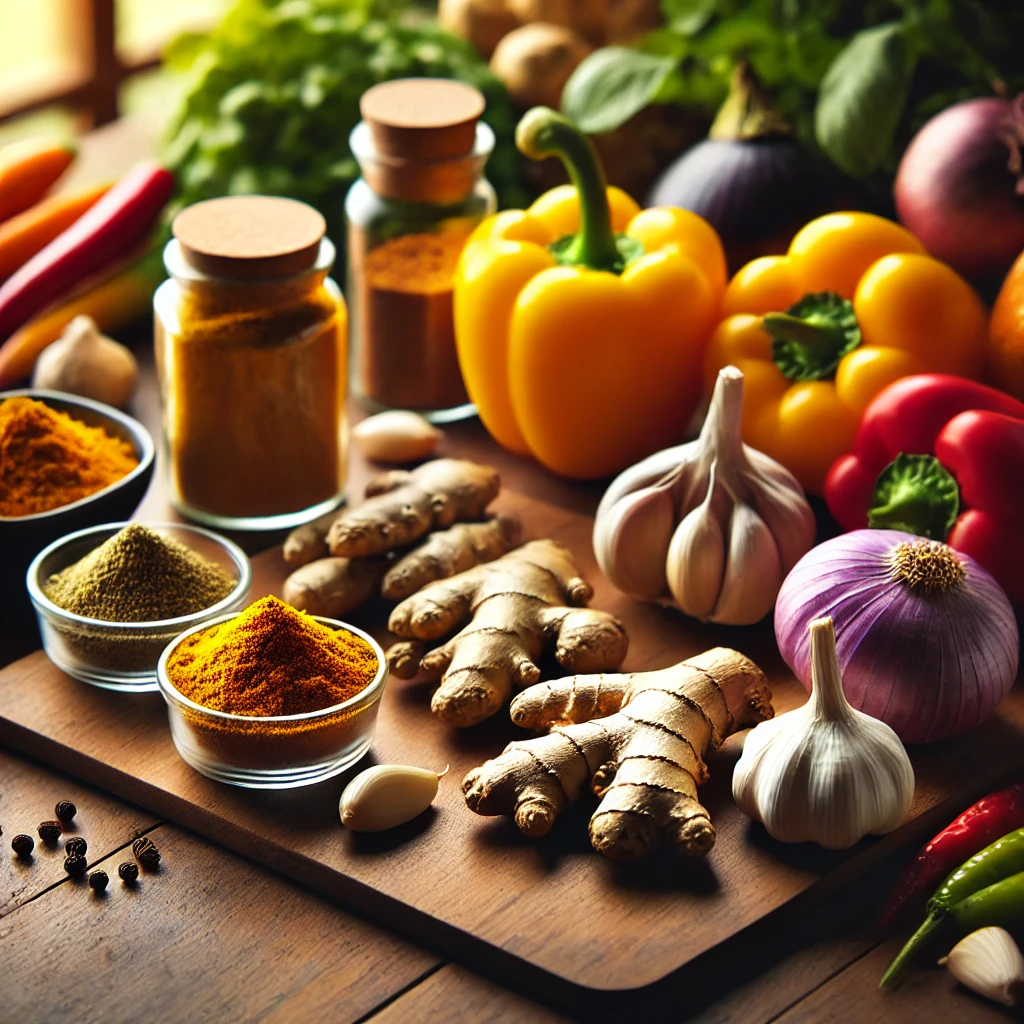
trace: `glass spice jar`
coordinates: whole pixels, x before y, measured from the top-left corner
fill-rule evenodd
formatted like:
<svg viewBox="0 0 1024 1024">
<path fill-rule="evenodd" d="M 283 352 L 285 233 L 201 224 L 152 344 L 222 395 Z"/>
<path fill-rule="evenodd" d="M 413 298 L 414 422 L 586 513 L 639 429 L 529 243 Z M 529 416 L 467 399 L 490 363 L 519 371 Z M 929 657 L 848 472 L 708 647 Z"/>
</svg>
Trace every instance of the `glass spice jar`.
<svg viewBox="0 0 1024 1024">
<path fill-rule="evenodd" d="M 154 296 L 156 358 L 163 415 L 164 471 L 172 504 L 186 517 L 224 529 L 274 529 L 290 527 L 324 514 L 342 501 L 346 476 L 347 317 L 342 293 L 329 275 L 336 254 L 319 212 L 291 199 L 261 196 L 238 196 L 200 202 L 178 213 L 163 257 L 170 276 Z"/>
<path fill-rule="evenodd" d="M 348 299 L 350 308 L 353 390 L 363 406 L 374 412 L 389 408 L 412 409 L 439 423 L 474 415 L 459 370 L 454 337 L 452 287 L 455 267 L 468 236 L 496 207 L 495 191 L 482 175 L 495 141 L 489 126 L 478 122 L 486 104 L 481 93 L 467 84 L 442 79 L 403 79 L 380 84 L 365 92 L 360 103 L 362 116 L 349 141 L 362 173 L 347 195 L 348 247 Z"/>
</svg>

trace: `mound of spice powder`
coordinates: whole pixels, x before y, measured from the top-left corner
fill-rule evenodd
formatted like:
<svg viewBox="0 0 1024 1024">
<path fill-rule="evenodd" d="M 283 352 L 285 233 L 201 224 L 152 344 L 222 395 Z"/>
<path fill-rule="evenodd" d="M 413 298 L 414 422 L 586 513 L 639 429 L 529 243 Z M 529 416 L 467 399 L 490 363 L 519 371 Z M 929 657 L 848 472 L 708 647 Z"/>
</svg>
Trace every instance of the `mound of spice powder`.
<svg viewBox="0 0 1024 1024">
<path fill-rule="evenodd" d="M 175 540 L 164 536 L 140 524 L 127 526 L 76 563 L 50 577 L 43 589 L 53 603 L 74 614 L 110 622 L 147 622 L 174 618 L 203 611 L 227 597 L 235 589 L 236 580 L 220 566 Z"/>
<path fill-rule="evenodd" d="M 0 516 L 13 517 L 37 514 L 80 500 L 116 482 L 134 469 L 139 461 L 131 444 L 108 434 L 101 428 L 89 426 L 36 400 L 16 396 L 0 403 Z"/>
<path fill-rule="evenodd" d="M 322 710 L 350 699 L 371 684 L 379 668 L 376 652 L 361 638 L 345 631 L 334 631 L 272 596 L 258 600 L 236 618 L 194 634 L 181 641 L 167 660 L 169 681 L 186 697 L 205 708 L 246 716 L 287 716 Z"/>
</svg>

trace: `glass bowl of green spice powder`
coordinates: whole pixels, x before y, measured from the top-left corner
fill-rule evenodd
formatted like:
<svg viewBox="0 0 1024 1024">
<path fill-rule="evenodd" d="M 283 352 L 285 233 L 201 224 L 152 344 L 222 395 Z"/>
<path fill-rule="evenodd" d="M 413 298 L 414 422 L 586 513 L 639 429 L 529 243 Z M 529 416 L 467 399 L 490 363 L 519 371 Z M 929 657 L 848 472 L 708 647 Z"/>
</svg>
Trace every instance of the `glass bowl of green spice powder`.
<svg viewBox="0 0 1024 1024">
<path fill-rule="evenodd" d="M 63 537 L 40 552 L 27 571 L 27 588 L 38 619 L 44 650 L 55 665 L 76 679 L 108 689 L 134 692 L 157 691 L 157 663 L 165 647 L 179 635 L 212 618 L 241 609 L 247 601 L 252 572 L 248 558 L 236 544 L 208 530 L 181 524 L 113 523 L 81 530 Z"/>
</svg>

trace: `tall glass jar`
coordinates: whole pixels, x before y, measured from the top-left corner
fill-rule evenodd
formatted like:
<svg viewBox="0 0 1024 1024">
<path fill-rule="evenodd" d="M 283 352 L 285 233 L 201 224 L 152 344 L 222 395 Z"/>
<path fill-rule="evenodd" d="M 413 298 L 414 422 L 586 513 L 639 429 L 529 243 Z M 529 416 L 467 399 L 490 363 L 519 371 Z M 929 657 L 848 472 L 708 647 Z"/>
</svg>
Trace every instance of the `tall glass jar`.
<svg viewBox="0 0 1024 1024">
<path fill-rule="evenodd" d="M 273 529 L 290 527 L 323 514 L 342 502 L 347 468 L 345 402 L 347 387 L 346 309 L 339 288 L 329 276 L 336 250 L 324 236 L 325 223 L 318 211 L 293 200 L 258 196 L 217 199 L 194 205 L 179 213 L 163 258 L 170 276 L 154 296 L 156 355 L 163 414 L 164 468 L 168 492 L 175 507 L 188 518 L 225 529 Z"/>
<path fill-rule="evenodd" d="M 363 175 L 352 187 L 345 202 L 348 227 L 348 299 L 350 307 L 354 394 L 370 412 L 390 408 L 413 409 L 439 423 L 473 415 L 458 366 L 453 327 L 452 285 L 456 262 L 471 231 L 497 207 L 494 190 L 482 175 L 495 141 L 489 126 L 477 122 L 484 109 L 484 97 L 473 87 L 449 80 L 409 79 L 384 83 L 367 91 L 360 102 L 363 119 L 351 134 L 350 145 Z"/>
</svg>

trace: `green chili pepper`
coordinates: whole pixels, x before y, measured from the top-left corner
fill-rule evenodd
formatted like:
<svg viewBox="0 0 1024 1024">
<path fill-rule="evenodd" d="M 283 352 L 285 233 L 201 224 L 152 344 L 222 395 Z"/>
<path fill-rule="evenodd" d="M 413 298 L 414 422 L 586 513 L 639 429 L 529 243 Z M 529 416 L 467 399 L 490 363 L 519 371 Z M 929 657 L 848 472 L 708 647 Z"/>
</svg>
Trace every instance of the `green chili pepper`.
<svg viewBox="0 0 1024 1024">
<path fill-rule="evenodd" d="M 963 905 L 969 899 L 995 888 L 1005 880 L 1020 877 L 1018 873 L 1024 873 L 1024 827 L 1008 834 L 975 855 L 949 875 L 943 884 L 928 902 L 926 919 L 892 962 L 881 981 L 880 987 L 885 987 L 896 981 L 919 954 L 935 946 L 956 930 L 957 915 L 963 912 Z M 1024 895 L 1024 881 L 1020 891 Z M 1020 911 L 1024 917 L 1024 905 Z"/>
</svg>

